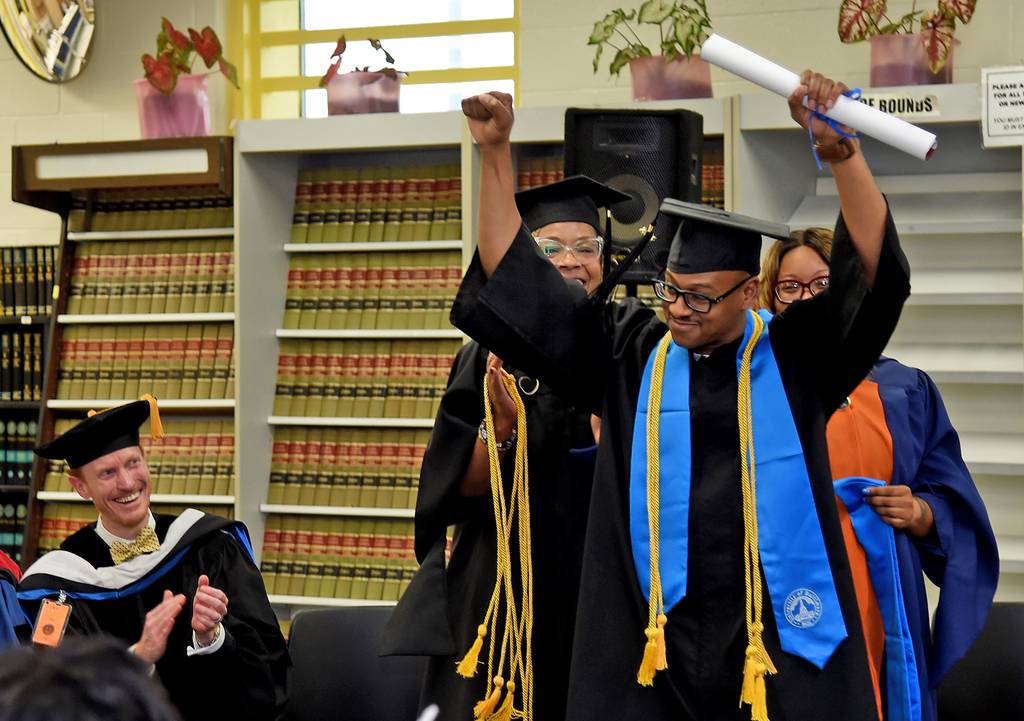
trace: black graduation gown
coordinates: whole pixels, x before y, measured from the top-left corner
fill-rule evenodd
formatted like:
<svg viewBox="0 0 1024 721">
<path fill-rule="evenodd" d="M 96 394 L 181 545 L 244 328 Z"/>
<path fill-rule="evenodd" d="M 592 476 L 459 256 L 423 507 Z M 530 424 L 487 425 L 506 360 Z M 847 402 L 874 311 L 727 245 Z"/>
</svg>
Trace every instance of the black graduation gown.
<svg viewBox="0 0 1024 721">
<path fill-rule="evenodd" d="M 635 681 L 645 642 L 648 604 L 640 589 L 631 555 L 628 508 L 629 463 L 638 393 L 646 360 L 667 328 L 637 302 L 599 304 L 552 280 L 555 270 L 537 254 L 528 235 L 521 231 L 489 280 L 475 257 L 464 279 L 452 311 L 452 323 L 518 367 L 535 374 L 575 402 L 602 415 L 602 428 L 584 558 L 567 712 L 571 721 L 606 719 L 750 719 L 750 708 L 738 709 L 745 644 L 742 522 L 735 357 L 738 341 L 691 365 L 690 393 L 692 448 L 688 595 L 668 613 L 667 638 L 668 670 L 657 674 L 653 688 L 643 688 Z M 890 217 L 874 288 L 865 287 L 859 260 L 840 217 L 833 248 L 831 290 L 791 308 L 769 324 L 769 336 L 805 454 L 813 495 L 848 633 L 822 672 L 803 659 L 782 652 L 768 600 L 765 606 L 765 644 L 780 673 L 768 679 L 768 709 L 772 721 L 846 720 L 874 721 L 877 717 L 857 609 L 834 501 L 825 437 L 825 421 L 873 365 L 894 328 L 909 288 L 909 271 Z"/>
<path fill-rule="evenodd" d="M 490 493 L 475 499 L 460 496 L 457 488 L 477 442 L 477 428 L 483 416 L 482 387 L 488 351 L 472 341 L 458 352 L 422 464 L 415 522 L 416 550 L 421 566 L 398 605 L 385 633 L 384 654 L 430 655 L 421 704 L 437 703 L 444 721 L 470 721 L 474 704 L 485 696 L 487 639 L 480 657 L 482 664 L 475 678 L 468 680 L 456 674 L 455 666 L 472 644 L 489 602 L 495 579 L 496 534 Z M 563 719 L 586 519 L 594 468 L 593 453 L 570 453 L 570 449 L 594 446 L 588 413 L 575 411 L 541 384 L 534 395 L 522 394 L 527 422 L 534 591 L 534 626 L 532 638 L 534 669 L 534 704 L 536 721 Z M 448 525 L 456 525 L 450 563 L 445 569 L 445 536 Z M 511 483 L 513 454 L 510 450 L 502 464 L 506 484 Z M 532 390 L 536 382 L 517 373 L 522 388 Z M 512 557 L 519 558 L 514 531 Z"/>
<path fill-rule="evenodd" d="M 195 523 L 176 546 L 187 549 L 177 564 L 170 558 L 140 580 L 145 581 L 166 568 L 166 572 L 138 592 L 108 600 L 68 599 L 72 606 L 68 634 L 109 635 L 123 641 L 126 647 L 139 641 L 147 612 L 159 604 L 165 589 L 186 595 L 187 601 L 168 638 L 166 653 L 156 664 L 156 676 L 186 721 L 237 719 L 255 721 L 275 719 L 284 705 L 286 673 L 291 662 L 280 628 L 268 600 L 260 572 L 233 536 L 223 530 L 232 521 L 207 514 Z M 185 648 L 192 645 L 191 610 L 198 579 L 203 573 L 209 576 L 211 585 L 224 591 L 229 600 L 227 616 L 222 620 L 225 636 L 223 647 L 211 654 L 187 657 Z M 97 568 L 114 566 L 108 547 L 90 524 L 68 537 L 61 545 L 61 550 L 71 552 Z M 50 575 L 28 575 L 18 591 L 45 588 L 71 590 L 98 590 Z M 155 515 L 157 536 L 162 543 L 175 516 Z M 21 601 L 33 619 L 39 602 Z"/>
</svg>

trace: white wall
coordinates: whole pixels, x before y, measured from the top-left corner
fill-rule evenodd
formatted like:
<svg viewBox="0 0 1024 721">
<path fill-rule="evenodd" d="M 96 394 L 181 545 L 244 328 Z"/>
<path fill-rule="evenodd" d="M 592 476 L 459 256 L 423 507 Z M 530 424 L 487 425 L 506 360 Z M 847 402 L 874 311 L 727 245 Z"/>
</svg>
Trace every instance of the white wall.
<svg viewBox="0 0 1024 721">
<path fill-rule="evenodd" d="M 22 65 L 5 40 L 0 40 L 0 206 L 0 244 L 11 241 L 56 241 L 60 226 L 53 214 L 13 203 L 10 199 L 11 177 L 11 145 L 134 139 L 140 138 L 132 79 L 142 77 L 141 54 L 154 52 L 162 15 L 180 28 L 212 26 L 223 40 L 225 14 L 221 0 L 101 0 L 97 4 L 97 27 L 88 65 L 76 79 L 64 85 L 50 84 L 38 78 Z M 226 127 L 224 104 L 224 78 L 216 76 L 210 78 L 213 133 L 223 133 Z"/>
<path fill-rule="evenodd" d="M 521 17 L 520 72 L 522 106 L 625 102 L 631 99 L 628 67 L 614 80 L 606 71 L 612 56 L 606 51 L 597 75 L 592 72 L 593 47 L 585 45 L 593 24 L 612 8 L 638 8 L 640 0 L 519 0 Z M 855 86 L 868 87 L 869 48 L 867 44 L 843 45 L 836 32 L 840 0 L 706 0 L 715 31 L 797 72 L 809 66 Z M 1024 5 L 1017 0 L 980 0 L 971 23 L 956 30 L 962 44 L 955 52 L 954 82 L 978 82 L 981 66 L 1024 64 Z M 751 85 L 717 69 L 711 69 L 714 95 L 723 96 L 754 90 Z M 891 18 L 910 9 L 910 0 L 890 0 Z M 918 0 L 917 8 L 932 9 L 938 1 Z M 649 45 L 652 36 L 640 34 Z"/>
</svg>

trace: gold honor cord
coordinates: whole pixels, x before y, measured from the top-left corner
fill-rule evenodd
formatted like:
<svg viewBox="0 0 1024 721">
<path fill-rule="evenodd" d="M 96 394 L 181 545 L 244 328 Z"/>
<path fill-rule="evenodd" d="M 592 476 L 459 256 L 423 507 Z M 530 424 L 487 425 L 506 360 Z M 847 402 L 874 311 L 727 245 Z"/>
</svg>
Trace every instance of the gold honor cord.
<svg viewBox="0 0 1024 721">
<path fill-rule="evenodd" d="M 650 582 L 649 594 L 649 616 L 645 634 L 647 639 L 640 667 L 637 674 L 637 682 L 644 686 L 652 686 L 656 671 L 668 669 L 665 639 L 665 628 L 667 617 L 664 612 L 664 606 L 660 575 L 660 492 L 659 438 L 660 430 L 660 406 L 664 369 L 668 350 L 672 342 L 671 333 L 666 333 L 657 346 L 648 400 L 646 457 L 647 461 L 647 510 L 649 529 Z"/>
<path fill-rule="evenodd" d="M 762 602 L 762 581 L 759 557 L 755 462 L 754 452 L 750 370 L 752 354 L 762 335 L 764 321 L 757 313 L 753 313 L 753 330 L 743 351 L 740 368 L 737 409 L 741 451 L 741 479 L 745 544 L 744 560 L 746 601 L 745 605 L 748 645 L 745 654 L 741 695 L 739 705 L 750 704 L 752 721 L 769 721 L 767 711 L 765 675 L 778 673 L 763 643 Z"/>
<path fill-rule="evenodd" d="M 758 534 L 750 368 L 753 351 L 761 338 L 765 324 L 760 315 L 753 313 L 753 331 L 743 350 L 738 385 L 737 409 L 740 439 L 742 501 L 744 524 L 745 605 L 748 645 L 745 654 L 740 704 L 750 704 L 752 721 L 769 721 L 767 711 L 765 675 L 778 673 L 763 643 L 762 603 L 762 584 L 758 544 Z M 647 506 L 650 537 L 649 546 L 650 566 L 649 616 L 646 631 L 647 640 L 637 679 L 641 685 L 651 686 L 656 671 L 666 669 L 665 646 L 665 627 L 667 620 L 664 610 L 659 562 L 660 469 L 659 454 L 660 404 L 665 363 L 672 336 L 667 333 L 657 347 L 648 400 L 647 441 Z"/>
<path fill-rule="evenodd" d="M 524 406 L 513 376 L 501 370 L 502 382 L 515 404 L 517 415 L 517 438 L 515 448 L 513 484 L 506 502 L 488 384 L 485 376 L 483 387 L 491 492 L 497 540 L 495 585 L 482 623 L 477 628 L 477 636 L 464 658 L 457 665 L 457 673 L 471 679 L 476 673 L 484 638 L 489 635 L 486 694 L 484 698 L 474 706 L 474 718 L 478 720 L 508 721 L 513 718 L 532 721 L 533 699 L 533 671 L 531 643 L 533 624 L 533 584 L 530 523 L 526 422 Z M 517 613 L 513 584 L 513 574 L 510 542 L 513 522 L 517 522 L 519 554 L 521 603 Z M 504 606 L 504 621 L 500 646 L 495 664 L 498 622 Z M 518 677 L 523 709 L 513 709 Z M 508 681 L 504 676 L 506 658 L 508 662 Z"/>
</svg>

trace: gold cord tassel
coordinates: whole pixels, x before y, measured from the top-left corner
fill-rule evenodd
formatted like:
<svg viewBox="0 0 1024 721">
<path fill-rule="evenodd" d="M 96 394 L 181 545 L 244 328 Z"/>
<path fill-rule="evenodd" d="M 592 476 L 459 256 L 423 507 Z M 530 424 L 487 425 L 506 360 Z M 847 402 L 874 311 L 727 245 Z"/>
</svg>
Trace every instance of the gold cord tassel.
<svg viewBox="0 0 1024 721">
<path fill-rule="evenodd" d="M 464 657 L 457 665 L 457 673 L 465 678 L 471 678 L 475 676 L 477 668 L 479 655 L 487 629 L 485 625 L 482 624 L 478 626 L 476 638 Z"/>
<path fill-rule="evenodd" d="M 667 616 L 663 613 L 657 617 L 657 658 L 655 666 L 656 670 L 665 670 L 668 668 L 665 632 L 665 627 L 667 623 Z"/>
<path fill-rule="evenodd" d="M 506 688 L 506 695 L 501 705 L 497 711 L 491 718 L 494 721 L 510 721 L 513 714 L 513 705 L 516 685 L 513 681 L 509 681 Z"/>
<path fill-rule="evenodd" d="M 503 685 L 503 679 L 499 676 L 493 679 L 494 690 L 484 699 L 476 703 L 473 711 L 475 719 L 484 719 L 488 717 L 493 713 L 499 702 Z"/>
</svg>

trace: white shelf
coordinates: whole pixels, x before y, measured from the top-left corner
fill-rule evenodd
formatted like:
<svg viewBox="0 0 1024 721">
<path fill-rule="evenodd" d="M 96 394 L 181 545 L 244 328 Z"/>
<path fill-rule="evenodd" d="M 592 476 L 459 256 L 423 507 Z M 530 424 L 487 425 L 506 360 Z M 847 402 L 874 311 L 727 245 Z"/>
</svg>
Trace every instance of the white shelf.
<svg viewBox="0 0 1024 721">
<path fill-rule="evenodd" d="M 987 193 L 1020 191 L 1022 187 L 1021 174 L 1014 172 L 988 172 L 968 173 L 959 173 L 913 174 L 876 176 L 875 180 L 882 192 L 888 195 L 930 195 L 936 193 Z M 833 176 L 822 176 L 817 179 L 815 195 L 838 197 L 838 193 Z"/>
<path fill-rule="evenodd" d="M 327 253 L 381 251 L 446 250 L 462 250 L 464 246 L 463 240 L 436 240 L 434 241 L 384 241 L 340 243 L 289 243 L 284 245 L 284 251 L 294 253 Z"/>
<path fill-rule="evenodd" d="M 337 427 L 367 427 L 390 428 L 433 428 L 433 418 L 380 418 L 358 417 L 309 417 L 287 416 L 270 416 L 267 421 L 270 426 L 314 426 Z"/>
<path fill-rule="evenodd" d="M 269 599 L 272 604 L 282 606 L 332 607 L 392 607 L 397 605 L 397 601 L 353 599 L 324 598 L 300 596 L 270 595 Z"/>
<path fill-rule="evenodd" d="M 465 337 L 463 333 L 455 329 L 374 329 L 370 330 L 336 329 L 276 329 L 276 337 L 286 339 L 457 339 L 461 339 Z"/>
<path fill-rule="evenodd" d="M 894 96 L 918 98 L 932 96 L 937 100 L 939 113 L 931 115 L 909 115 L 901 116 L 909 122 L 926 125 L 957 122 L 977 122 L 980 118 L 980 89 L 977 83 L 962 84 L 932 85 L 864 89 L 864 96 Z M 792 119 L 785 99 L 777 95 L 765 92 L 744 94 L 740 96 L 739 124 L 741 130 L 791 130 L 805 133 Z M 939 153 L 944 150 L 940 142 Z"/>
<path fill-rule="evenodd" d="M 397 113 L 384 113 L 338 116 L 314 119 L 250 120 L 239 122 L 236 128 L 236 150 L 240 153 L 327 152 L 435 147 L 450 146 L 455 150 L 460 145 L 463 122 L 461 112 L 419 113 L 411 117 Z"/>
<path fill-rule="evenodd" d="M 991 433 L 960 433 L 963 457 L 972 473 L 992 475 L 1024 475 L 1024 435 Z"/>
<path fill-rule="evenodd" d="M 937 383 L 969 383 L 1024 384 L 1024 357 L 1019 346 L 986 344 L 966 348 L 958 345 L 934 344 L 903 344 L 895 343 L 886 348 L 885 354 L 908 366 L 922 369 Z"/>
<path fill-rule="evenodd" d="M 1009 305 L 1020 306 L 1024 298 L 1021 283 L 1021 270 L 981 270 L 977 269 L 955 270 L 930 270 L 912 271 L 911 282 L 911 296 L 908 303 L 918 305 Z"/>
<path fill-rule="evenodd" d="M 0 237 L 0 248 L 48 247 L 59 247 L 59 239 L 45 240 L 40 240 L 39 236 L 42 231 L 26 231 L 18 229 L 12 229 L 8 230 L 4 230 Z"/>
<path fill-rule="evenodd" d="M 177 504 L 234 505 L 236 496 L 212 495 L 173 494 L 152 494 L 150 499 L 152 503 Z M 90 502 L 73 492 L 38 491 L 36 495 L 37 499 L 45 501 L 78 502 Z"/>
<path fill-rule="evenodd" d="M 134 240 L 182 239 L 197 238 L 234 237 L 234 227 L 219 227 L 217 228 L 183 229 L 144 230 L 107 231 L 89 231 L 67 232 L 67 239 L 71 241 Z"/>
<path fill-rule="evenodd" d="M 58 323 L 67 325 L 76 324 L 124 324 L 147 323 L 172 323 L 231 322 L 235 320 L 235 314 L 230 312 L 216 312 L 214 313 L 179 313 L 117 314 L 64 314 L 58 315 Z"/>
<path fill-rule="evenodd" d="M 1003 573 L 1024 573 L 1024 538 L 1017 536 L 1009 536 L 1001 535 L 998 542 L 1000 561 L 1000 571 Z"/>
<path fill-rule="evenodd" d="M 404 508 L 333 507 L 328 506 L 260 504 L 260 511 L 269 514 L 325 515 L 330 516 L 391 518 L 414 518 L 416 510 Z"/>
<path fill-rule="evenodd" d="M 235 399 L 171 399 L 158 401 L 159 409 L 164 410 L 230 410 L 235 408 Z M 106 409 L 132 402 L 137 399 L 102 399 L 64 400 L 52 399 L 46 402 L 48 408 L 59 410 L 75 410 Z"/>
</svg>

